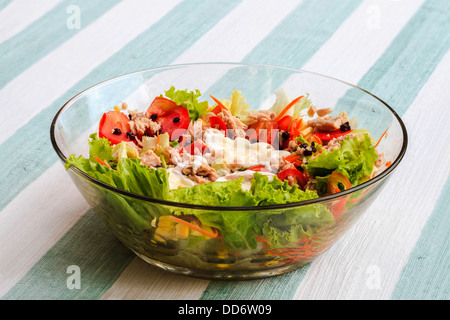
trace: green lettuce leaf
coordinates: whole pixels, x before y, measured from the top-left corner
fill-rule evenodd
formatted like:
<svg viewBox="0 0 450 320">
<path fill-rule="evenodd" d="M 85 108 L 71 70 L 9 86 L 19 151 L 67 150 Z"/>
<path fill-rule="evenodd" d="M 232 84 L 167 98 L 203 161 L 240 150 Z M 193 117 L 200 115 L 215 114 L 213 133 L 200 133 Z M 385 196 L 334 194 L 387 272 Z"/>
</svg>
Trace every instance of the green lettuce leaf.
<svg viewBox="0 0 450 320">
<path fill-rule="evenodd" d="M 191 122 L 196 121 L 201 115 L 205 114 L 209 107 L 208 101 L 198 102 L 198 97 L 202 96 L 199 90 L 192 91 L 184 90 L 176 90 L 173 85 L 169 90 L 165 91 L 165 96 L 173 101 L 178 105 L 181 105 L 188 109 L 190 120 Z"/>
<path fill-rule="evenodd" d="M 353 187 L 367 180 L 372 173 L 374 164 L 378 156 L 375 151 L 375 147 L 372 143 L 369 135 L 366 134 L 361 137 L 351 137 L 349 136 L 340 142 L 341 147 L 330 152 L 326 151 L 308 159 L 308 164 L 305 164 L 304 167 L 310 175 L 315 177 L 318 181 L 318 191 L 319 195 L 323 194 L 323 186 L 326 182 L 329 175 L 334 171 L 340 172 L 350 180 Z"/>
<path fill-rule="evenodd" d="M 323 205 L 319 204 L 314 204 L 290 209 L 277 213 L 262 214 L 257 217 L 257 224 L 261 226 L 261 230 L 264 237 L 268 240 L 269 248 L 295 247 L 300 239 L 313 236 L 319 232 L 324 228 L 331 226 L 334 222 L 334 218 L 330 211 Z"/>
<path fill-rule="evenodd" d="M 242 189 L 242 179 L 227 181 L 202 184 L 187 188 L 175 189 L 170 191 L 170 200 L 178 202 L 202 205 L 221 206 L 225 207 L 223 211 L 212 211 L 185 209 L 175 210 L 174 214 L 192 215 L 199 219 L 202 224 L 218 229 L 225 243 L 229 249 L 244 248 L 256 248 L 257 242 L 255 236 L 256 229 L 254 214 L 253 212 L 242 212 L 226 211 L 226 207 L 233 206 L 255 206 L 258 204 L 252 194 Z"/>
<path fill-rule="evenodd" d="M 250 192 L 259 206 L 274 205 L 288 203 L 298 202 L 316 198 L 319 196 L 314 191 L 310 190 L 303 191 L 297 185 L 289 186 L 288 181 L 282 181 L 275 177 L 271 180 L 265 175 L 255 173 L 254 178 L 251 183 Z"/>
<path fill-rule="evenodd" d="M 166 199 L 169 193 L 168 174 L 165 169 L 153 169 L 146 166 L 140 165 L 140 159 L 133 159 L 125 158 L 117 164 L 117 169 L 112 169 L 86 158 L 82 156 L 76 157 L 72 154 L 67 160 L 65 165 L 67 169 L 74 166 L 96 179 L 119 189 L 138 194 L 159 199 Z"/>
<path fill-rule="evenodd" d="M 168 177 L 167 172 L 163 169 L 154 170 L 139 164 L 140 159 L 123 159 L 117 166 L 117 170 L 109 168 L 82 156 L 71 155 L 67 160 L 65 165 L 67 169 L 74 166 L 96 179 L 119 189 L 160 199 L 164 199 L 168 193 Z M 111 207 L 109 215 L 113 214 L 117 216 L 112 221 L 122 220 L 124 224 L 137 231 L 145 230 L 151 228 L 151 221 L 154 217 L 162 215 L 168 215 L 169 213 L 167 208 L 135 199 L 121 196 L 111 191 L 100 187 L 96 187 L 95 192 L 98 201 L 105 204 L 101 207 L 107 206 Z M 118 226 L 114 222 L 109 224 L 114 230 Z M 106 215 L 104 220 L 109 221 L 108 215 Z"/>
<path fill-rule="evenodd" d="M 303 191 L 296 186 L 291 187 L 287 182 L 283 182 L 275 177 L 271 181 L 267 176 L 256 172 L 252 181 L 250 190 L 245 192 L 242 188 L 242 179 L 223 182 L 207 183 L 188 188 L 175 189 L 170 191 L 170 200 L 179 202 L 204 205 L 224 206 L 224 211 L 191 210 L 181 209 L 175 213 L 177 214 L 192 215 L 199 219 L 201 223 L 218 229 L 225 243 L 229 249 L 233 249 L 240 248 L 244 249 L 249 248 L 255 249 L 257 245 L 256 234 L 260 234 L 262 224 L 256 223 L 257 217 L 261 217 L 264 215 L 255 211 L 227 211 L 226 207 L 231 206 L 263 206 L 295 202 L 317 198 L 317 194 L 313 191 Z M 274 214 L 271 209 L 269 214 Z"/>
<path fill-rule="evenodd" d="M 258 204 L 249 192 L 243 190 L 241 187 L 243 179 L 238 179 L 238 180 L 209 183 L 205 183 L 186 188 L 174 189 L 170 191 L 170 200 L 183 203 L 213 206 L 254 206 Z"/>
<path fill-rule="evenodd" d="M 94 133 L 90 135 L 88 143 L 89 145 L 89 152 L 91 161 L 95 161 L 96 160 L 92 157 L 95 156 L 103 161 L 107 161 L 107 162 L 115 160 L 115 157 L 111 154 L 113 154 L 113 147 L 108 139 L 104 138 L 98 138 L 98 137 L 97 133 Z"/>
</svg>

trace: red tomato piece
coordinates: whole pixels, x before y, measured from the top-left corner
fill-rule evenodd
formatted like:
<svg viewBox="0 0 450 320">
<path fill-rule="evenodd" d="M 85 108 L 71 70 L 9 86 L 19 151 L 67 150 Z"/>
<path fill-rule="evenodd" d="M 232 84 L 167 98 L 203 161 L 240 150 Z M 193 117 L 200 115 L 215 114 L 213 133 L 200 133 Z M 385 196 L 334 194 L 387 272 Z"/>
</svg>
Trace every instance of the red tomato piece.
<svg viewBox="0 0 450 320">
<path fill-rule="evenodd" d="M 344 190 L 350 189 L 352 186 L 350 181 L 342 174 L 338 172 L 334 171 L 333 171 L 329 177 L 328 180 L 328 188 L 327 192 L 331 194 L 337 193 L 341 191 L 338 184 L 342 184 Z"/>
<path fill-rule="evenodd" d="M 305 177 L 299 170 L 293 169 L 287 169 L 278 173 L 277 178 L 283 181 L 289 178 L 290 177 L 294 178 L 297 184 L 301 186 L 301 188 L 304 188 L 307 183 L 307 179 Z"/>
<path fill-rule="evenodd" d="M 220 130 L 225 130 L 223 131 L 227 132 L 227 128 L 228 129 L 224 121 L 218 117 L 216 116 L 212 116 L 210 117 L 209 118 L 209 122 L 212 128 L 216 128 Z"/>
<path fill-rule="evenodd" d="M 196 140 L 196 141 L 187 146 L 183 148 L 183 151 L 188 153 L 192 155 L 196 154 L 195 150 L 197 150 L 201 152 L 201 154 L 204 154 L 205 150 L 207 147 L 207 145 L 201 140 Z"/>
<path fill-rule="evenodd" d="M 156 97 L 153 101 L 151 105 L 149 107 L 147 111 L 148 116 L 155 114 L 159 115 L 158 116 L 158 117 L 164 115 L 164 114 L 173 110 L 177 108 L 177 105 L 172 100 L 162 97 Z"/>
<path fill-rule="evenodd" d="M 300 135 L 299 130 L 303 123 L 303 119 L 293 119 L 290 115 L 286 115 L 278 121 L 278 128 L 280 131 L 284 131 L 289 133 L 289 138 L 287 139 L 282 139 L 281 142 L 281 147 L 284 149 L 288 148 L 289 144 L 289 142 L 293 140 Z"/>
<path fill-rule="evenodd" d="M 278 146 L 278 126 L 277 122 L 273 121 L 260 121 L 256 123 L 249 126 L 247 132 L 248 139 L 251 141 L 253 140 L 257 140 L 260 142 L 265 142 L 274 146 Z"/>
<path fill-rule="evenodd" d="M 353 131 L 354 130 L 343 131 L 337 130 L 339 131 L 327 132 L 317 132 L 312 135 L 315 136 L 321 140 L 322 141 L 329 141 L 335 138 L 341 137 L 346 135 Z"/>
<path fill-rule="evenodd" d="M 170 140 L 176 140 L 188 129 L 190 120 L 188 110 L 183 106 L 179 106 L 169 99 L 162 97 L 156 97 L 148 109 L 147 114 L 150 118 L 155 117 L 157 123 L 161 124 L 161 129 L 163 133 L 168 133 L 170 137 Z"/>
<path fill-rule="evenodd" d="M 127 137 L 127 132 L 131 131 L 129 123 L 129 118 L 123 113 L 119 111 L 109 111 L 108 113 L 104 113 L 100 121 L 99 128 L 99 138 L 106 138 L 113 144 L 118 144 L 123 141 L 132 141 Z"/>
<path fill-rule="evenodd" d="M 278 127 L 280 131 L 289 131 L 292 120 L 292 117 L 288 115 L 287 115 L 282 118 L 282 119 L 278 121 Z"/>
<path fill-rule="evenodd" d="M 259 164 L 261 165 L 255 165 L 247 168 L 247 170 L 249 170 L 259 172 L 266 172 L 268 171 L 265 165 Z"/>
</svg>

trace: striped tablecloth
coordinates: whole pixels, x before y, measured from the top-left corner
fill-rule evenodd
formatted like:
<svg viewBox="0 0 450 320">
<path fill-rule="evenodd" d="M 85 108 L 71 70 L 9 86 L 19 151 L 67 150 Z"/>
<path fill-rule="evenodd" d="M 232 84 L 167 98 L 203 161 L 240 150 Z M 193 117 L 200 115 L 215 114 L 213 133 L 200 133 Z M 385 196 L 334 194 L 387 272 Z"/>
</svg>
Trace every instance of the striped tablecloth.
<svg viewBox="0 0 450 320">
<path fill-rule="evenodd" d="M 0 99 L 2 126 L 0 137 L 0 298 L 5 299 L 93 299 L 251 300 L 350 299 L 450 299 L 450 148 L 445 145 L 450 139 L 450 2 L 446 0 L 289 0 L 283 1 L 229 0 L 225 1 L 175 0 L 156 1 L 126 0 L 93 1 L 85 0 L 0 0 Z M 404 160 L 390 179 L 382 193 L 354 227 L 328 251 L 307 267 L 281 276 L 261 280 L 224 282 L 203 280 L 171 274 L 146 264 L 118 242 L 89 207 L 69 178 L 51 146 L 49 135 L 50 123 L 57 110 L 76 93 L 103 80 L 129 72 L 164 65 L 206 61 L 229 61 L 286 66 L 325 74 L 358 85 L 383 99 L 401 115 L 409 131 L 409 147 Z M 71 286 L 71 275 L 81 274 L 80 286 Z"/>
</svg>

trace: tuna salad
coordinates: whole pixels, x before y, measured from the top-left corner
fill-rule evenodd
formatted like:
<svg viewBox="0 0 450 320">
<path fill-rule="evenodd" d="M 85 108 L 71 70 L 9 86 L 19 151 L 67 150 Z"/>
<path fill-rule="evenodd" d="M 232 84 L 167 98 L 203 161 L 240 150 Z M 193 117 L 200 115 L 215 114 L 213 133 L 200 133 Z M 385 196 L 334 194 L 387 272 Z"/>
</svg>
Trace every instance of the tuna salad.
<svg viewBox="0 0 450 320">
<path fill-rule="evenodd" d="M 369 131 L 357 128 L 357 121 L 345 112 L 334 114 L 332 109 L 326 107 L 320 108 L 314 105 L 307 93 L 291 99 L 284 89 L 275 90 L 274 104 L 265 111 L 249 105 L 241 91 L 233 91 L 228 98 L 218 98 L 212 95 L 202 100 L 200 91 L 178 90 L 171 86 L 167 91 L 150 101 L 146 110 L 136 110 L 125 103 L 112 108 L 99 119 L 98 131 L 91 134 L 89 141 L 89 155 L 72 155 L 67 159 L 66 168 L 74 166 L 96 179 L 119 189 L 156 199 L 195 205 L 230 207 L 265 206 L 299 202 L 345 191 L 372 178 L 387 165 Z M 302 216 L 300 211 L 295 217 L 295 225 L 281 226 L 293 219 L 281 220 L 277 226 L 270 220 L 255 216 L 246 216 L 253 221 L 243 223 L 242 218 L 216 218 L 217 212 L 207 215 L 193 210 L 172 212 L 151 218 L 156 219 L 149 228 L 156 228 L 151 241 L 166 241 L 174 235 L 164 236 L 156 221 L 170 220 L 171 225 L 186 224 L 192 230 L 186 237 L 199 232 L 208 239 L 221 237 L 228 249 L 254 247 L 258 238 L 272 237 L 271 243 L 286 246 L 293 238 L 286 239 L 289 228 L 295 228 L 297 240 L 308 230 L 311 235 L 315 229 L 334 223 L 337 213 L 318 205 L 315 215 Z M 302 225 L 302 234 L 298 233 L 298 225 Z"/>
</svg>

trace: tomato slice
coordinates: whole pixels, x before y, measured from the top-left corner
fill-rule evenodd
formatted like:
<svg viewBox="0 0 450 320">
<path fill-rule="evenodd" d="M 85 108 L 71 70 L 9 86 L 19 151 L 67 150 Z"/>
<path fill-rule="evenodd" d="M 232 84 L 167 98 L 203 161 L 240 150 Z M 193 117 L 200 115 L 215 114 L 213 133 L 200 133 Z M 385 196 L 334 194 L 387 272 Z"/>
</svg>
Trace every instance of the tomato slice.
<svg viewBox="0 0 450 320">
<path fill-rule="evenodd" d="M 335 138 L 341 137 L 346 135 L 352 132 L 354 130 L 343 131 L 337 130 L 339 131 L 327 132 L 317 132 L 313 134 L 313 138 L 314 136 L 318 138 L 322 141 L 329 141 Z"/>
<path fill-rule="evenodd" d="M 108 113 L 104 113 L 100 121 L 99 128 L 99 138 L 106 138 L 113 144 L 118 144 L 123 141 L 132 141 L 127 137 L 127 132 L 131 131 L 129 123 L 129 118 L 123 113 L 119 111 L 109 111 Z"/>
<path fill-rule="evenodd" d="M 207 145 L 201 140 L 196 140 L 196 141 L 183 148 L 183 151 L 188 153 L 192 155 L 196 155 L 195 150 L 198 150 L 202 153 L 200 154 L 204 154 L 205 150 L 207 147 Z"/>
<path fill-rule="evenodd" d="M 226 133 L 228 129 L 224 121 L 218 117 L 216 116 L 213 116 L 209 117 L 209 122 L 212 128 L 217 128 L 220 130 L 224 130 Z"/>
<path fill-rule="evenodd" d="M 323 143 L 322 140 L 317 136 L 316 135 L 312 135 L 312 140 L 319 145 L 321 145 L 322 147 Z"/>
<path fill-rule="evenodd" d="M 170 137 L 170 140 L 176 140 L 188 129 L 190 120 L 188 111 L 185 107 L 176 105 L 172 100 L 162 97 L 156 97 L 152 103 L 147 110 L 147 115 L 152 119 L 161 125 L 161 129 L 163 133 L 168 133 Z"/>
<path fill-rule="evenodd" d="M 249 170 L 259 172 L 266 172 L 268 171 L 265 165 L 261 164 L 257 165 L 255 165 L 247 168 L 247 170 Z"/>
<path fill-rule="evenodd" d="M 352 186 L 350 181 L 342 174 L 338 172 L 334 171 L 333 171 L 329 177 L 328 180 L 328 187 L 327 192 L 331 194 L 341 192 L 341 190 L 339 187 L 340 183 L 343 186 L 344 190 L 350 189 Z"/>
<path fill-rule="evenodd" d="M 282 139 L 281 143 L 281 147 L 284 149 L 288 148 L 290 141 L 294 140 L 296 138 L 300 135 L 299 130 L 303 123 L 303 119 L 293 119 L 290 115 L 286 115 L 278 121 L 278 128 L 280 131 L 284 131 L 289 133 L 289 138 L 287 139 Z"/>
<path fill-rule="evenodd" d="M 256 123 L 249 126 L 247 132 L 248 139 L 251 141 L 253 140 L 257 140 L 261 142 L 265 142 L 274 146 L 278 146 L 278 126 L 277 122 L 273 121 L 260 121 Z"/>
<path fill-rule="evenodd" d="M 292 116 L 287 115 L 282 118 L 282 119 L 278 121 L 278 127 L 280 131 L 289 131 L 292 120 Z"/>
<path fill-rule="evenodd" d="M 156 97 L 151 104 L 148 109 L 147 112 L 150 117 L 154 114 L 156 114 L 159 116 L 161 116 L 177 108 L 178 107 L 175 102 L 169 99 L 162 97 Z"/>
<path fill-rule="evenodd" d="M 307 182 L 307 180 L 303 174 L 298 170 L 291 168 L 293 169 L 287 169 L 282 171 L 278 173 L 277 178 L 283 181 L 291 177 L 295 179 L 297 184 L 298 184 L 303 188 L 306 186 Z"/>
</svg>

